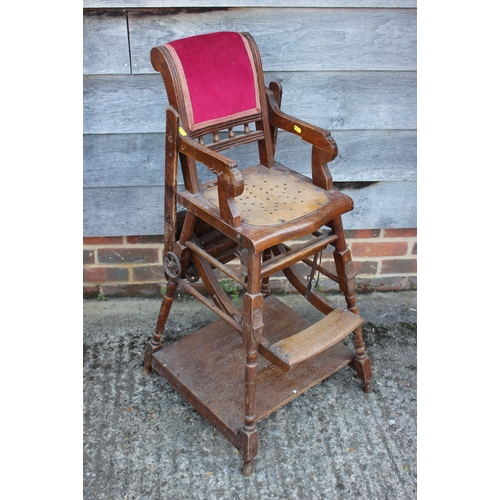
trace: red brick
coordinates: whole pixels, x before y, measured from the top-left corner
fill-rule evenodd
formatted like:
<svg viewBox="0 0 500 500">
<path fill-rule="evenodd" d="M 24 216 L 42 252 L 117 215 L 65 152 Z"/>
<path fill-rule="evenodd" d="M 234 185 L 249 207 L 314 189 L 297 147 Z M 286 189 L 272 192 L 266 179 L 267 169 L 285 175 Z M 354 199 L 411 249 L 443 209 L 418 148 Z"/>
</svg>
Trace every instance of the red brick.
<svg viewBox="0 0 500 500">
<path fill-rule="evenodd" d="M 84 237 L 83 240 L 83 244 L 86 245 L 112 245 L 121 244 L 123 243 L 123 239 L 120 235 L 116 237 Z"/>
<path fill-rule="evenodd" d="M 99 294 L 99 290 L 98 286 L 84 286 L 83 289 L 83 298 L 86 299 L 95 299 L 97 298 Z"/>
<path fill-rule="evenodd" d="M 97 298 L 100 292 L 103 296 L 110 297 L 160 297 L 162 289 L 166 285 L 161 283 L 156 284 L 151 283 L 147 284 L 132 284 L 102 285 L 100 288 L 96 286 L 84 286 L 84 298 Z M 384 291 L 417 290 L 417 276 L 404 277 L 398 276 L 396 277 L 388 276 L 383 278 L 356 278 L 356 289 L 357 293 L 370 293 L 376 291 Z M 286 279 L 270 280 L 270 288 L 273 293 L 285 293 L 296 294 L 296 291 Z M 195 288 L 203 294 L 208 294 L 202 283 L 196 283 Z M 338 286 L 333 283 L 331 292 L 338 293 Z M 177 293 L 181 295 L 186 295 L 186 293 L 180 286 Z M 240 305 L 242 300 L 240 296 Z"/>
<path fill-rule="evenodd" d="M 157 263 L 159 259 L 158 250 L 153 248 L 132 248 L 129 247 L 125 248 L 112 248 L 98 249 L 97 255 L 99 263 L 111 264 L 118 263 Z"/>
<path fill-rule="evenodd" d="M 361 274 L 371 274 L 375 275 L 377 272 L 377 262 L 371 261 L 359 261 L 353 260 L 353 268 L 356 275 Z"/>
<path fill-rule="evenodd" d="M 85 283 L 95 283 L 118 282 L 127 282 L 129 274 L 128 269 L 124 268 L 114 267 L 97 267 L 95 268 L 84 268 L 83 279 Z"/>
<path fill-rule="evenodd" d="M 417 288 L 417 276 L 409 276 L 407 279 L 407 285 L 405 289 L 410 290 L 416 290 Z"/>
<path fill-rule="evenodd" d="M 417 255 L 417 242 L 415 242 L 413 246 L 412 253 L 412 255 Z"/>
<path fill-rule="evenodd" d="M 93 250 L 85 250 L 84 248 L 83 253 L 83 264 L 94 264 L 95 262 L 95 251 Z"/>
<path fill-rule="evenodd" d="M 164 236 L 162 235 L 150 235 L 148 236 L 128 236 L 126 237 L 127 243 L 134 244 L 163 244 L 164 240 Z"/>
<path fill-rule="evenodd" d="M 406 255 L 408 250 L 408 242 L 353 242 L 351 245 L 352 256 L 363 257 L 392 256 Z"/>
<path fill-rule="evenodd" d="M 101 286 L 101 293 L 103 296 L 120 298 L 129 297 L 161 297 L 161 289 L 163 285 L 150 283 L 152 284 L 132 284 L 110 285 L 105 285 Z"/>
<path fill-rule="evenodd" d="M 372 292 L 377 291 L 394 291 L 403 290 L 407 289 L 407 284 L 408 280 L 404 277 L 387 277 L 383 278 L 363 279 L 358 279 L 356 282 L 356 291 L 360 293 Z"/>
<path fill-rule="evenodd" d="M 380 236 L 381 230 L 379 229 L 365 229 L 361 230 L 347 230 L 345 231 L 345 235 L 346 239 L 365 238 L 376 238 Z"/>
<path fill-rule="evenodd" d="M 165 282 L 166 280 L 162 265 L 156 265 L 152 266 L 138 266 L 133 268 L 133 281 L 152 281 L 156 282 L 160 281 Z"/>
<path fill-rule="evenodd" d="M 381 274 L 412 274 L 417 272 L 417 259 L 394 259 L 390 260 L 382 261 Z"/>
<path fill-rule="evenodd" d="M 389 228 L 384 230 L 384 237 L 416 237 L 417 235 L 417 229 L 415 228 L 411 228 L 393 229 Z"/>
<path fill-rule="evenodd" d="M 106 272 L 106 268 L 83 268 L 83 283 L 102 283 L 107 281 Z"/>
</svg>

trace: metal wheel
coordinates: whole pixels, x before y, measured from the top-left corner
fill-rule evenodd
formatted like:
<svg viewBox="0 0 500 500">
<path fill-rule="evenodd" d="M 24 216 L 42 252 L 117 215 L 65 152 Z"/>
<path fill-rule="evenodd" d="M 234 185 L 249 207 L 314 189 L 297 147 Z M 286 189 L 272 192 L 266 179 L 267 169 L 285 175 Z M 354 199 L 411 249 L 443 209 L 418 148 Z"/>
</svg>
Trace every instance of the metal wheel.
<svg viewBox="0 0 500 500">
<path fill-rule="evenodd" d="M 177 278 L 180 276 L 182 268 L 181 263 L 177 255 L 173 252 L 168 252 L 164 254 L 163 261 L 164 271 L 167 276 L 171 278 Z"/>
</svg>

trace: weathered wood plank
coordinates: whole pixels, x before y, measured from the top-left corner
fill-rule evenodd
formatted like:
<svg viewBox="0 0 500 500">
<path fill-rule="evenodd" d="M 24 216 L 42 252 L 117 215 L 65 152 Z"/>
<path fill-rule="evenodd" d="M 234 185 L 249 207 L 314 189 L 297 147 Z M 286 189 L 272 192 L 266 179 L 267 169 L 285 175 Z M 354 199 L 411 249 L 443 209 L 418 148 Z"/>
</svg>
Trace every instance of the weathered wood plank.
<svg viewBox="0 0 500 500">
<path fill-rule="evenodd" d="M 375 228 L 417 228 L 417 182 L 380 182 L 356 189 L 352 187 L 342 187 L 342 191 L 352 197 L 354 204 L 354 210 L 343 216 L 344 226 L 348 229 Z"/>
<path fill-rule="evenodd" d="M 97 13 L 87 12 L 83 17 L 83 74 L 131 74 L 126 13 L 119 11 L 109 11 L 104 13 L 101 12 Z"/>
<path fill-rule="evenodd" d="M 83 236 L 89 236 L 150 235 L 163 234 L 163 189 L 159 187 L 124 187 L 122 188 L 92 188 L 83 190 Z"/>
<path fill-rule="evenodd" d="M 292 7 L 299 8 L 322 7 L 346 7 L 350 8 L 369 7 L 378 7 L 417 8 L 417 0 L 309 0 L 213 0 L 83 0 L 83 8 L 161 8 L 184 7 L 196 8 L 205 7 Z"/>
<path fill-rule="evenodd" d="M 330 168 L 334 182 L 365 181 L 415 181 L 417 176 L 417 132 L 412 130 L 339 130 L 331 132 L 338 146 L 339 152 L 337 158 L 330 164 Z M 310 146 L 294 135 L 281 133 L 278 138 L 276 160 L 304 174 L 309 176 L 310 155 L 311 151 Z"/>
<path fill-rule="evenodd" d="M 84 136 L 83 148 L 84 154 L 84 170 L 83 183 L 84 187 L 139 186 L 160 186 L 163 182 L 164 133 L 153 134 L 128 134 L 90 135 Z M 333 133 L 339 149 L 338 157 L 329 165 L 335 182 L 374 181 L 416 181 L 417 162 L 416 157 L 416 131 L 376 131 L 337 131 Z M 297 136 L 286 133 L 279 133 L 277 160 L 305 175 L 310 175 L 311 147 Z M 256 144 L 249 144 L 222 153 L 236 161 L 241 168 L 259 163 Z M 204 167 L 199 168 L 202 182 L 208 181 L 211 175 Z"/>
<path fill-rule="evenodd" d="M 84 107 L 83 114 L 83 134 L 90 134 L 133 133 L 140 132 L 144 133 L 164 130 L 165 124 L 165 108 L 168 103 L 162 80 L 160 75 L 137 76 L 129 75 L 90 75 L 83 78 L 83 87 L 84 91 L 83 100 Z"/>
<path fill-rule="evenodd" d="M 84 214 L 83 227 L 85 236 L 149 235 L 162 234 L 163 228 L 163 187 L 146 187 L 89 188 L 84 190 Z M 353 198 L 355 209 L 344 216 L 344 225 L 347 229 L 392 228 L 417 227 L 416 194 L 416 182 L 378 182 L 356 189 L 350 187 L 342 190 Z"/>
<path fill-rule="evenodd" d="M 242 9 L 205 10 L 194 14 L 177 9 L 170 13 L 156 13 L 149 11 L 130 11 L 129 22 L 132 69 L 134 74 L 154 73 L 149 58 L 151 48 L 179 38 L 221 30 L 249 31 L 258 43 L 265 71 L 335 71 L 394 70 L 405 71 L 416 70 L 416 10 L 404 9 L 302 9 L 279 8 L 273 9 Z"/>
<path fill-rule="evenodd" d="M 287 113 L 314 123 L 329 130 L 382 129 L 416 129 L 416 72 L 326 72 L 322 73 L 307 72 L 303 73 L 266 73 L 266 81 L 276 80 L 283 85 L 282 109 Z"/>
<path fill-rule="evenodd" d="M 83 187 L 138 186 L 163 185 L 164 167 L 165 136 L 161 133 L 156 134 L 121 134 L 99 135 L 85 135 L 83 139 Z"/>
<path fill-rule="evenodd" d="M 282 83 L 284 91 L 282 108 L 288 113 L 329 130 L 384 129 L 416 129 L 416 72 L 292 72 L 288 73 L 266 73 L 266 83 L 273 79 Z M 91 134 L 160 132 L 164 130 L 165 110 L 167 100 L 161 77 L 155 75 L 93 75 L 84 77 L 84 133 Z"/>
</svg>

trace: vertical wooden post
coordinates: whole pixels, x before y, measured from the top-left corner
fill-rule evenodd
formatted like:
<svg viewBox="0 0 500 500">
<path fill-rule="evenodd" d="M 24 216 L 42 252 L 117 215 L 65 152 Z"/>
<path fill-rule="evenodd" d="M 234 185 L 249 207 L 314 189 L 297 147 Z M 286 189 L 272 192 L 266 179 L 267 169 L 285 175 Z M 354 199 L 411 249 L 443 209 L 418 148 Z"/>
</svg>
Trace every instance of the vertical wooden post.
<svg viewBox="0 0 500 500">
<path fill-rule="evenodd" d="M 331 153 L 323 150 L 313 145 L 312 148 L 311 158 L 312 172 L 312 178 L 313 184 L 327 191 L 331 190 L 333 186 L 332 176 L 328 166 L 328 162 L 331 161 L 332 157 Z"/>
<path fill-rule="evenodd" d="M 163 254 L 173 250 L 175 242 L 177 219 L 176 221 L 177 209 L 178 155 L 178 138 L 179 116 L 177 112 L 171 107 L 166 107 L 166 114 L 164 189 L 164 245 Z M 146 345 L 146 347 L 143 358 L 144 362 L 143 373 L 147 374 L 151 374 L 151 363 L 153 353 L 161 349 L 161 343 L 163 332 L 171 307 L 177 284 L 175 280 L 169 279 L 166 292 L 163 298 L 155 330 L 151 339 Z"/>
<path fill-rule="evenodd" d="M 244 300 L 242 324 L 243 329 L 242 334 L 246 349 L 245 380 L 245 407 L 244 426 L 240 433 L 240 450 L 242 454 L 244 463 L 242 471 L 244 475 L 249 476 L 253 474 L 253 461 L 258 451 L 258 434 L 255 423 L 255 397 L 257 373 L 257 349 L 262 337 L 264 325 L 263 320 L 263 297 L 260 291 L 260 282 L 261 254 L 250 252 L 248 256 L 248 273 L 247 292 L 244 296 Z"/>
<path fill-rule="evenodd" d="M 339 282 L 339 286 L 345 298 L 348 309 L 355 314 L 359 316 L 355 293 L 355 275 L 352 263 L 351 254 L 347 247 L 341 217 L 339 216 L 332 221 L 331 228 L 338 238 L 334 243 L 334 259 Z M 354 336 L 356 355 L 355 359 L 351 362 L 351 366 L 356 372 L 363 383 L 363 388 L 364 392 L 371 392 L 372 388 L 371 381 L 372 375 L 370 358 L 367 356 L 362 334 L 362 328 L 360 327 L 354 331 Z"/>
<path fill-rule="evenodd" d="M 277 82 L 273 81 L 269 83 L 269 88 L 273 93 L 278 107 L 281 108 L 282 94 L 282 85 Z M 274 126 L 275 125 L 270 125 L 270 132 L 272 140 L 273 153 L 277 152 L 276 151 L 276 147 L 278 134 L 278 127 Z"/>
<path fill-rule="evenodd" d="M 175 242 L 176 228 L 177 198 L 178 168 L 178 138 L 179 116 L 173 108 L 168 107 L 166 110 L 166 136 L 165 159 L 165 168 L 164 181 L 165 185 L 164 202 L 164 253 L 173 250 L 173 246 Z"/>
</svg>

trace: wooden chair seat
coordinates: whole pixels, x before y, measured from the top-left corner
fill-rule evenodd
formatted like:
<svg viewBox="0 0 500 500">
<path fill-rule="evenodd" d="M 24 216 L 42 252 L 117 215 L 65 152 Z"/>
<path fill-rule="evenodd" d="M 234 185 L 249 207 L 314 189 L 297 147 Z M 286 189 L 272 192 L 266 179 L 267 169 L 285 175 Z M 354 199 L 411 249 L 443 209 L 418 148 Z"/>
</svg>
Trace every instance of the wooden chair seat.
<svg viewBox="0 0 500 500">
<path fill-rule="evenodd" d="M 246 169 L 242 171 L 245 189 L 242 195 L 235 197 L 236 204 L 241 215 L 241 222 L 251 226 L 267 226 L 280 225 L 300 218 L 313 213 L 326 203 L 327 199 L 325 191 L 300 178 L 290 170 L 279 170 L 275 168 L 271 170 L 261 165 L 257 165 Z M 203 191 L 205 198 L 219 208 L 217 189 L 215 185 Z"/>
<path fill-rule="evenodd" d="M 251 246 L 258 252 L 269 247 L 269 242 L 272 238 L 276 244 L 312 233 L 331 220 L 333 213 L 336 217 L 353 209 L 352 199 L 340 191 L 332 190 L 326 191 L 314 185 L 310 179 L 276 162 L 273 169 L 258 165 L 242 170 L 245 188 L 242 194 L 234 199 L 241 216 L 241 225 L 235 229 L 221 220 L 217 188 L 215 183 L 209 182 L 200 185 L 200 193 L 194 194 L 186 190 L 178 191 L 179 202 L 213 227 L 223 227 L 222 231 L 234 238 L 240 236 L 242 246 Z M 276 229 L 277 225 L 280 229 L 278 240 Z"/>
</svg>

